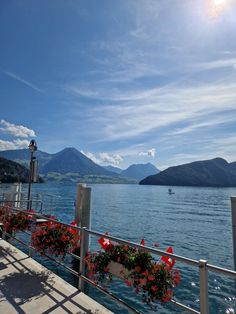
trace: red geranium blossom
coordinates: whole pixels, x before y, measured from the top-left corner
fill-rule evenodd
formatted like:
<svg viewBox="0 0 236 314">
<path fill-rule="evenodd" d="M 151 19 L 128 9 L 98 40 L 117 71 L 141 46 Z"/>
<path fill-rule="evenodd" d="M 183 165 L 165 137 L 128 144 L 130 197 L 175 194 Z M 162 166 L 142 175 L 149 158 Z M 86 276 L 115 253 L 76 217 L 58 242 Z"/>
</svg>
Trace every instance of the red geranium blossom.
<svg viewBox="0 0 236 314">
<path fill-rule="evenodd" d="M 171 258 L 166 256 L 162 256 L 161 259 L 163 261 L 171 268 L 175 265 L 175 260 Z M 173 250 L 172 247 L 168 247 L 166 251 L 167 252 L 173 254 Z"/>
</svg>

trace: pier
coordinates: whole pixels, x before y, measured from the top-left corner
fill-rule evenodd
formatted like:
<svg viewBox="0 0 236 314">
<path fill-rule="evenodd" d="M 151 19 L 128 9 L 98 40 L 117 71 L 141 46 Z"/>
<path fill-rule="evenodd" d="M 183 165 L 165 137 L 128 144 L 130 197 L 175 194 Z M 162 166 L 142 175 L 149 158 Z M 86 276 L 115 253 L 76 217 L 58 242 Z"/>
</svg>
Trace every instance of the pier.
<svg viewBox="0 0 236 314">
<path fill-rule="evenodd" d="M 18 236 L 17 232 L 10 234 L 3 228 L 5 224 L 2 224 L 2 238 L 0 238 L 0 313 L 8 314 L 19 313 L 89 313 L 104 314 L 112 312 L 97 302 L 84 293 L 84 284 L 86 283 L 94 287 L 121 306 L 133 313 L 142 313 L 136 306 L 129 304 L 115 292 L 110 291 L 88 277 L 85 265 L 85 258 L 89 245 L 91 237 L 104 238 L 115 243 L 146 251 L 159 258 L 165 256 L 178 262 L 187 265 L 193 266 L 198 273 L 199 279 L 199 308 L 193 308 L 186 304 L 186 300 L 178 300 L 172 297 L 169 301 L 173 307 L 177 307 L 186 312 L 197 314 L 210 314 L 208 301 L 209 295 L 208 287 L 209 283 L 208 273 L 217 273 L 236 280 L 236 271 L 209 264 L 205 259 L 196 260 L 151 247 L 136 243 L 104 233 L 93 230 L 90 226 L 90 217 L 89 213 L 90 205 L 90 191 L 87 192 L 86 187 L 79 186 L 76 204 L 76 212 L 79 217 L 74 216 L 81 222 L 80 226 L 68 224 L 57 220 L 53 217 L 46 216 L 41 212 L 30 212 L 30 216 L 31 226 L 29 230 L 23 231 L 29 240 L 23 242 Z M 63 260 L 54 259 L 46 254 L 44 257 L 65 268 L 64 269 L 77 277 L 79 282 L 78 287 L 74 287 L 40 264 L 31 258 L 36 250 L 32 242 L 32 235 L 38 223 L 46 223 L 53 223 L 73 229 L 75 233 L 80 235 L 80 249 L 78 255 L 69 251 L 65 252 L 79 261 L 79 268 L 75 270 L 66 265 Z M 15 214 L 21 212 L 29 215 L 29 212 L 23 207 L 21 202 L 19 207 L 15 207 L 15 200 L 2 205 L 5 211 L 5 217 L 11 212 Z M 28 255 L 17 249 L 17 248 L 4 240 L 9 238 L 9 237 L 23 245 L 28 251 Z M 235 216 L 236 210 L 235 201 L 236 197 L 232 197 L 232 215 L 234 218 L 232 221 L 233 230 L 234 250 L 235 248 Z"/>
<path fill-rule="evenodd" d="M 28 313 L 40 314 L 53 313 L 82 313 L 111 314 L 113 313 L 74 287 L 72 286 L 18 249 L 2 239 L 0 239 L 0 313 L 8 314 L 21 313 L 19 314 Z"/>
</svg>

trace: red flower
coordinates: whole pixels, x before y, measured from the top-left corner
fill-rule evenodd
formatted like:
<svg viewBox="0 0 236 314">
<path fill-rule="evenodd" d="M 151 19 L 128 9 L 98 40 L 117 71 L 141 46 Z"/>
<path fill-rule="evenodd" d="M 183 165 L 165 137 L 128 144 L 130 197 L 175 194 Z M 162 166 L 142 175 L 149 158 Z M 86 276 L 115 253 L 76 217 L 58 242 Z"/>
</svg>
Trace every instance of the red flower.
<svg viewBox="0 0 236 314">
<path fill-rule="evenodd" d="M 69 226 L 68 230 L 70 233 L 76 235 L 77 233 L 77 229 L 73 228 L 70 228 Z M 73 222 L 71 222 L 72 227 L 73 226 L 77 226 L 77 224 L 74 220 Z"/>
<path fill-rule="evenodd" d="M 141 267 L 140 266 L 136 266 L 135 268 L 135 272 L 139 272 L 138 273 L 141 271 Z"/>
<path fill-rule="evenodd" d="M 125 282 L 127 285 L 127 286 L 131 287 L 132 286 L 132 282 L 128 280 L 125 280 Z"/>
<path fill-rule="evenodd" d="M 140 242 L 140 245 L 145 246 L 145 240 L 143 238 Z"/>
<path fill-rule="evenodd" d="M 127 252 L 129 248 L 128 245 L 124 245 L 123 248 L 124 252 Z"/>
<path fill-rule="evenodd" d="M 98 241 L 102 249 L 103 248 L 104 250 L 108 250 L 112 248 L 113 246 L 112 242 L 108 239 L 106 238 L 100 237 Z M 108 235 L 107 231 L 105 234 Z"/>
<path fill-rule="evenodd" d="M 171 290 L 167 290 L 167 293 L 162 299 L 163 302 L 167 302 L 170 301 L 173 295 L 173 291 Z"/>
<path fill-rule="evenodd" d="M 140 286 L 141 285 L 146 285 L 147 284 L 147 280 L 145 279 L 139 279 Z"/>
<path fill-rule="evenodd" d="M 153 281 L 155 280 L 155 276 L 153 275 L 149 275 L 148 278 L 148 280 Z"/>
<path fill-rule="evenodd" d="M 161 259 L 163 261 L 171 268 L 175 265 L 175 260 L 171 258 L 166 256 L 162 256 Z M 173 254 L 173 250 L 172 247 L 168 247 L 166 251 L 167 252 Z"/>
<path fill-rule="evenodd" d="M 176 269 L 174 270 L 175 272 L 174 282 L 175 286 L 178 286 L 179 282 L 180 282 L 180 278 L 179 271 Z"/>
</svg>

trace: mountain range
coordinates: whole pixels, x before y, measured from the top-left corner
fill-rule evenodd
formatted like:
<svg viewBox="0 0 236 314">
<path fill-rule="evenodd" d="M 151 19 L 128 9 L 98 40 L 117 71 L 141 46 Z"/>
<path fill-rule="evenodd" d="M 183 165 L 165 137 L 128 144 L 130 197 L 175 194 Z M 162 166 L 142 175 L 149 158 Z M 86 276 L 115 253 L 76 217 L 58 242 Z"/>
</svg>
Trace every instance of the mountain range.
<svg viewBox="0 0 236 314">
<path fill-rule="evenodd" d="M 42 151 L 36 151 L 35 155 L 38 161 L 39 167 L 39 172 L 45 180 L 76 181 L 86 177 L 86 181 L 104 182 L 129 183 L 135 183 L 148 175 L 157 173 L 158 169 L 151 164 L 147 164 L 133 165 L 125 170 L 111 166 L 103 167 L 95 163 L 90 159 L 79 151 L 72 147 L 70 148 L 66 148 L 59 152 L 54 154 L 50 154 Z M 0 151 L 0 156 L 1 156 L 7 159 L 15 161 L 23 165 L 28 167 L 29 163 L 30 154 L 28 149 L 20 149 L 14 150 Z"/>
<path fill-rule="evenodd" d="M 161 171 L 160 170 L 156 168 L 153 164 L 149 163 L 145 163 L 147 164 L 136 164 L 130 165 L 127 169 L 123 170 L 121 168 L 110 166 L 104 166 L 104 168 L 108 170 L 116 173 L 123 177 L 132 178 L 133 178 L 139 181 L 140 180 L 150 175 L 159 173 Z"/>
<path fill-rule="evenodd" d="M 36 151 L 36 156 L 39 163 L 39 172 L 46 181 L 50 180 L 79 182 L 114 183 L 139 183 L 145 185 L 191 186 L 231 187 L 236 186 L 236 162 L 229 163 L 225 160 L 221 158 L 217 158 L 209 160 L 199 161 L 172 167 L 160 172 L 156 167 L 149 163 L 145 164 L 138 164 L 132 165 L 124 170 L 117 167 L 109 166 L 103 167 L 97 164 L 80 152 L 74 148 L 66 148 L 56 154 L 50 154 L 40 151 Z M 0 180 L 3 182 L 9 182 L 18 181 L 27 182 L 28 178 L 28 169 L 21 165 L 29 165 L 29 160 L 30 154 L 28 149 L 20 149 L 16 150 L 0 151 L 0 167 Z"/>
<path fill-rule="evenodd" d="M 141 180 L 139 184 L 146 185 L 157 185 L 180 186 L 198 186 L 225 187 L 236 187 L 236 162 L 229 163 L 225 160 L 221 158 L 216 158 L 214 159 L 194 162 L 177 166 L 171 167 L 155 175 L 149 176 L 142 180 Z"/>
</svg>

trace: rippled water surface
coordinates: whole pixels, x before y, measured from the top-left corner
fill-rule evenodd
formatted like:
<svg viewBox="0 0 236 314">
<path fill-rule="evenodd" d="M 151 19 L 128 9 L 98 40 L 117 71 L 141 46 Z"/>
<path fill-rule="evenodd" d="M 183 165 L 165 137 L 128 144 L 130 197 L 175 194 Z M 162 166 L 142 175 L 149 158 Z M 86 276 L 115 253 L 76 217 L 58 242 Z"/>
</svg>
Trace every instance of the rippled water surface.
<svg viewBox="0 0 236 314">
<path fill-rule="evenodd" d="M 146 245 L 151 246 L 157 242 L 160 249 L 165 250 L 167 246 L 172 245 L 176 254 L 195 259 L 206 259 L 211 264 L 227 268 L 233 269 L 232 230 L 230 196 L 236 195 L 236 188 L 211 188 L 177 187 L 172 188 L 175 194 L 169 195 L 167 186 L 114 185 L 104 185 L 92 185 L 92 216 L 91 225 L 92 229 L 103 232 L 108 231 L 112 235 L 137 242 L 143 237 L 146 241 Z M 42 194 L 49 207 L 54 209 L 54 214 L 62 220 L 69 222 L 73 220 L 74 214 L 74 202 L 76 191 L 76 184 L 48 184 L 34 185 L 33 190 Z M 234 280 L 217 274 L 209 272 L 209 293 L 210 313 L 236 313 L 236 298 Z M 181 271 L 181 283 L 174 293 L 177 300 L 198 310 L 199 306 L 199 282 L 198 269 L 177 262 L 176 266 Z M 136 304 L 143 313 L 183 313 L 183 311 L 176 308 L 172 305 L 158 306 L 153 309 L 142 304 L 130 288 L 124 287 L 122 283 L 117 280 L 111 284 L 112 290 L 123 296 L 132 305 Z M 116 313 L 128 313 L 126 309 L 120 308 L 114 303 L 90 288 L 87 293 L 102 302 Z"/>
</svg>

